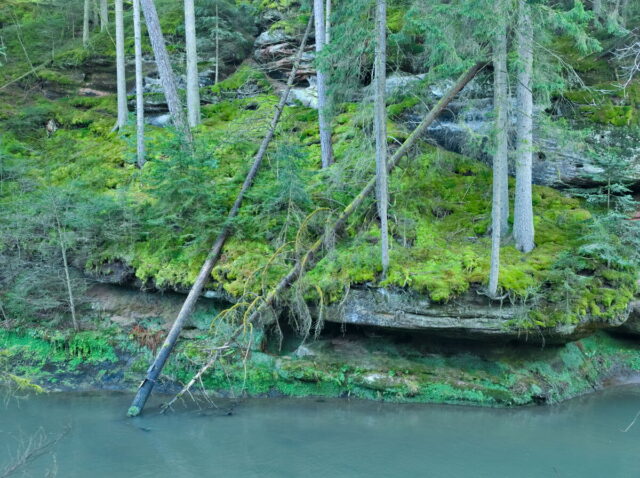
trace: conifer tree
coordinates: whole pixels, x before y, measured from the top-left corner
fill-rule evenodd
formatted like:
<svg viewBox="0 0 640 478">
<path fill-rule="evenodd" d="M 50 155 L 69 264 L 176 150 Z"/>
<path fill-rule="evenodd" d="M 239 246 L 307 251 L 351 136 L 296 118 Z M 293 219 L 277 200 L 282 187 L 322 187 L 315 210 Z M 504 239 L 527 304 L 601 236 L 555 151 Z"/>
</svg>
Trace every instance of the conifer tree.
<svg viewBox="0 0 640 478">
<path fill-rule="evenodd" d="M 198 70 L 198 59 L 197 54 L 194 0 L 184 0 L 185 30 L 186 56 L 186 64 L 187 113 L 190 127 L 196 127 L 200 122 L 200 100 Z"/>
<path fill-rule="evenodd" d="M 518 0 L 518 16 L 516 32 L 517 53 L 519 61 L 517 76 L 516 95 L 517 130 L 516 147 L 516 184 L 514 206 L 514 219 L 513 234 L 517 249 L 526 253 L 531 251 L 535 247 L 534 240 L 534 232 L 532 194 L 533 127 L 533 97 L 532 84 L 534 47 L 533 38 L 533 28 L 531 16 L 531 9 L 526 0 Z"/>
<path fill-rule="evenodd" d="M 176 83 L 161 28 L 159 19 L 155 5 L 153 0 L 140 0 L 149 36 L 153 50 L 160 77 L 172 120 L 176 129 L 182 133 L 185 140 L 190 146 L 193 142 L 190 129 L 181 103 L 178 95 Z"/>
<path fill-rule="evenodd" d="M 508 150 L 508 114 L 509 102 L 508 98 L 507 43 L 507 23 L 505 19 L 499 24 L 493 43 L 494 92 L 495 128 L 495 151 L 493 157 L 493 191 L 492 214 L 492 246 L 489 285 L 488 291 L 490 297 L 495 297 L 497 293 L 499 275 L 501 238 L 506 234 L 508 225 L 508 179 L 507 172 Z"/>
<path fill-rule="evenodd" d="M 98 0 L 99 4 L 100 27 L 100 31 L 106 31 L 108 27 L 109 22 L 108 17 L 108 0 Z"/>
<path fill-rule="evenodd" d="M 124 36 L 123 3 L 123 0 L 115 0 L 116 48 L 117 89 L 117 109 L 118 113 L 117 120 L 117 129 L 125 128 L 128 118 L 126 82 L 125 59 Z"/>
<path fill-rule="evenodd" d="M 329 117 L 326 81 L 326 75 L 318 64 L 317 71 L 318 109 L 321 149 L 321 162 L 322 168 L 328 168 L 333 162 L 333 156 L 331 138 L 331 129 Z M 326 43 L 326 29 L 325 8 L 323 0 L 314 0 L 315 41 L 316 56 L 320 56 Z"/>
<path fill-rule="evenodd" d="M 388 204 L 387 154 L 386 103 L 385 91 L 386 79 L 386 0 L 376 0 L 376 37 L 375 70 L 375 102 L 374 123 L 376 147 L 376 173 L 377 183 L 376 192 L 381 233 L 381 258 L 383 277 L 386 277 L 389 265 Z"/>
<path fill-rule="evenodd" d="M 136 122 L 137 164 L 140 169 L 145 164 L 145 144 L 144 133 L 145 129 L 144 122 L 144 97 L 142 59 L 142 44 L 141 21 L 140 0 L 133 0 L 134 43 L 135 57 L 136 98 Z"/>
<path fill-rule="evenodd" d="M 87 47 L 89 39 L 89 28 L 91 8 L 91 0 L 84 0 L 83 26 L 82 33 L 82 43 L 85 48 Z"/>
</svg>

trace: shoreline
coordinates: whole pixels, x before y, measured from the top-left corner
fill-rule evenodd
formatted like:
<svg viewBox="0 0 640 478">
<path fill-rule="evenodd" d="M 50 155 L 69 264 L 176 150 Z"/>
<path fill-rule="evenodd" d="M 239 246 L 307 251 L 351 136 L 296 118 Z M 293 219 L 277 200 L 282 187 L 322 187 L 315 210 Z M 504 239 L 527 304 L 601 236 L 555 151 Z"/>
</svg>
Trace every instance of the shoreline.
<svg viewBox="0 0 640 478">
<path fill-rule="evenodd" d="M 403 343 L 388 337 L 347 336 L 321 339 L 289 353 L 271 354 L 252 349 L 245 364 L 231 359 L 204 377 L 202 382 L 208 393 L 222 398 L 239 397 L 284 397 L 353 398 L 396 403 L 436 403 L 507 408 L 529 405 L 554 404 L 612 386 L 640 382 L 640 344 L 601 332 L 591 337 L 559 347 L 529 348 L 499 345 L 471 348 L 470 344 L 458 344 L 456 348 L 415 343 Z M 2 329 L 0 333 L 0 350 L 10 373 L 35 384 L 50 392 L 68 392 L 109 391 L 134 393 L 148 366 L 152 352 L 134 342 L 129 334 L 100 331 L 82 332 L 63 342 L 32 331 L 19 332 Z M 153 394 L 176 393 L 192 376 L 203 362 L 206 339 L 183 340 Z"/>
</svg>

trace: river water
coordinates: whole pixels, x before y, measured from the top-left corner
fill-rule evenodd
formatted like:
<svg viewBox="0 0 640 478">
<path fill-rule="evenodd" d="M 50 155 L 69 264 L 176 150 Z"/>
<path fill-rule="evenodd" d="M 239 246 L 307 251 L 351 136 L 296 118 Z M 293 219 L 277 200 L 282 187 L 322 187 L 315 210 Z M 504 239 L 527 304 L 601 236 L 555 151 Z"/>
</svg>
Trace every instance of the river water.
<svg viewBox="0 0 640 478">
<path fill-rule="evenodd" d="M 24 468 L 27 472 L 16 476 L 45 476 L 48 470 L 61 477 L 392 477 L 640 477 L 640 420 L 626 432 L 622 432 L 640 411 L 640 385 L 630 385 L 610 389 L 554 406 L 502 409 L 428 405 L 404 405 L 342 400 L 251 399 L 237 403 L 217 402 L 218 408 L 186 408 L 161 416 L 152 403 L 142 418 L 124 418 L 131 396 L 121 394 L 52 394 L 12 402 L 0 409 L 0 477 L 4 467 L 39 429 L 53 436 L 68 426 L 71 430 L 48 452 Z"/>
</svg>

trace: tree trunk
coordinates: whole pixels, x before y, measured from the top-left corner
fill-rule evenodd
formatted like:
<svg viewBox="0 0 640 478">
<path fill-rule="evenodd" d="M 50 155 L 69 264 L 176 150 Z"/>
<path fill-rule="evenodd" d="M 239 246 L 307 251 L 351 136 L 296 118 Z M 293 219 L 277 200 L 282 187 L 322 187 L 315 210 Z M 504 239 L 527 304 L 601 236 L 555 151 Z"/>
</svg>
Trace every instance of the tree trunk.
<svg viewBox="0 0 640 478">
<path fill-rule="evenodd" d="M 164 38 L 162 33 L 158 16 L 153 0 L 140 0 L 148 32 L 152 46 L 161 81 L 173 123 L 176 129 L 182 133 L 189 147 L 192 147 L 193 142 L 191 134 L 183 108 L 178 95 L 175 79 L 166 48 Z"/>
<path fill-rule="evenodd" d="M 123 0 L 115 0 L 115 7 L 116 43 L 116 57 L 117 79 L 117 108 L 118 112 L 117 119 L 117 128 L 121 129 L 125 127 L 128 119 L 127 98 L 126 81 L 125 60 L 124 37 L 123 4 Z"/>
<path fill-rule="evenodd" d="M 508 109 L 509 105 L 508 96 L 507 45 L 507 25 L 503 23 L 494 43 L 493 61 L 494 71 L 494 108 L 496 112 L 495 135 L 495 151 L 493 161 L 493 191 L 492 214 L 492 238 L 491 261 L 488 292 L 490 297 L 496 297 L 498 285 L 500 265 L 500 253 L 501 239 L 507 231 L 508 221 L 508 178 L 507 173 L 508 147 Z"/>
<path fill-rule="evenodd" d="M 445 95 L 441 99 L 393 155 L 387 165 L 387 170 L 391 171 L 417 142 L 437 117 L 451 101 L 477 74 L 483 67 L 485 63 L 478 63 L 465 72 Z M 262 301 L 246 320 L 246 324 L 255 324 L 265 311 L 272 307 L 280 295 L 299 279 L 306 269 L 314 263 L 314 257 L 325 242 L 323 236 L 315 242 L 303 257 Z M 376 178 L 372 178 L 364 188 L 343 211 L 331 228 L 328 228 L 325 234 L 334 235 L 342 228 L 348 219 L 374 190 L 376 185 Z M 218 351 L 228 348 L 246 328 L 241 325 L 231 336 L 222 347 L 218 347 Z M 198 372 L 194 378 L 201 377 L 216 361 L 218 354 L 214 355 Z M 182 397 L 197 380 L 192 380 L 177 394 Z M 171 399 L 170 404 L 175 401 Z"/>
<path fill-rule="evenodd" d="M 177 317 L 158 354 L 148 370 L 145 379 L 141 384 L 128 412 L 128 416 L 136 416 L 141 413 L 152 390 L 156 380 L 163 368 L 177 340 L 184 325 L 190 316 L 195 305 L 212 271 L 220 256 L 223 247 L 231 231 L 232 220 L 237 216 L 245 195 L 253 183 L 269 145 L 275 133 L 276 128 L 287 102 L 310 32 L 312 23 L 310 19 L 300 46 L 284 92 L 275 111 L 268 130 L 263 140 L 241 189 L 228 215 L 227 221 L 212 247 Z"/>
<path fill-rule="evenodd" d="M 377 38 L 375 56 L 375 99 L 374 124 L 376 144 L 376 171 L 377 185 L 376 192 L 381 234 L 381 258 L 383 278 L 386 278 L 389 265 L 388 210 L 388 183 L 386 163 L 387 159 L 387 134 L 386 123 L 387 119 L 385 90 L 386 76 L 386 0 L 377 0 L 376 11 L 376 34 Z"/>
<path fill-rule="evenodd" d="M 219 32 L 220 34 L 219 25 L 219 8 L 217 3 L 216 6 L 216 18 L 215 29 L 216 27 L 215 36 L 215 71 L 214 84 L 218 84 L 219 80 L 219 63 L 220 59 L 219 48 Z"/>
<path fill-rule="evenodd" d="M 108 0 L 97 0 L 99 1 L 100 11 L 100 27 L 101 31 L 103 31 L 107 30 L 109 22 L 108 15 Z"/>
<path fill-rule="evenodd" d="M 56 213 L 55 217 L 60 249 L 63 260 L 63 264 L 64 268 L 66 285 L 68 294 L 70 311 L 71 313 L 74 330 L 78 331 L 79 327 L 76 316 L 75 304 L 70 276 L 68 261 L 66 252 L 67 252 L 63 234 L 59 219 L 57 213 Z"/>
<path fill-rule="evenodd" d="M 91 0 L 84 0 L 83 26 L 82 43 L 85 48 L 87 47 L 89 39 L 89 26 L 91 7 Z"/>
<path fill-rule="evenodd" d="M 137 150 L 137 166 L 141 169 L 145 162 L 145 145 L 144 104 L 143 75 L 142 54 L 142 42 L 141 23 L 140 0 L 133 0 L 134 43 L 135 55 L 136 102 L 136 128 Z"/>
<path fill-rule="evenodd" d="M 200 109 L 199 79 L 198 74 L 197 41 L 196 36 L 195 19 L 194 0 L 184 0 L 185 30 L 186 53 L 187 111 L 190 128 L 196 127 L 200 122 L 201 116 Z"/>
<path fill-rule="evenodd" d="M 595 15 L 597 21 L 600 21 L 602 18 L 602 0 L 593 0 L 592 5 L 593 14 Z"/>
<path fill-rule="evenodd" d="M 331 24 L 332 4 L 332 0 L 326 0 L 325 15 L 325 41 L 328 45 L 331 41 Z"/>
<path fill-rule="evenodd" d="M 520 66 L 517 77 L 517 128 L 516 183 L 513 233 L 517 249 L 523 252 L 530 252 L 534 247 L 534 232 L 532 198 L 532 158 L 533 136 L 533 106 L 532 83 L 533 53 L 533 31 L 530 14 L 530 9 L 525 0 L 519 0 L 519 13 L 517 33 L 518 54 L 520 61 Z"/>
<path fill-rule="evenodd" d="M 321 150 L 321 160 L 322 168 L 328 168 L 333 162 L 333 157 L 331 139 L 331 130 L 329 118 L 325 73 L 321 71 L 321 69 L 317 64 L 317 80 L 318 108 Z M 326 42 L 325 33 L 326 33 L 325 14 L 325 9 L 323 0 L 314 0 L 315 40 L 316 60 L 319 57 Z"/>
<path fill-rule="evenodd" d="M 97 28 L 99 24 L 99 9 L 98 0 L 92 0 L 92 23 L 93 28 Z"/>
</svg>

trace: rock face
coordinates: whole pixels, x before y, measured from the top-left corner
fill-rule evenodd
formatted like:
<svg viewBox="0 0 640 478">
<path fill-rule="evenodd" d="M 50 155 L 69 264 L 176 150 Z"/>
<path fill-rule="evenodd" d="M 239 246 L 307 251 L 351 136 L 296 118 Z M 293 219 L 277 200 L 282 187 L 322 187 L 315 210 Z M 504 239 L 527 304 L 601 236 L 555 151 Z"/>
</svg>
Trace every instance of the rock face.
<svg viewBox="0 0 640 478">
<path fill-rule="evenodd" d="M 149 293 L 123 287 L 103 284 L 96 284 L 90 288 L 87 294 L 91 308 L 100 317 L 105 317 L 122 327 L 129 327 L 143 321 L 150 321 L 157 322 L 156 327 L 167 330 L 178 313 L 184 300 L 184 295 L 175 293 Z M 219 302 L 202 298 L 198 303 L 189 324 L 189 328 L 199 328 L 206 329 L 219 309 Z"/>
<path fill-rule="evenodd" d="M 426 132 L 427 139 L 448 150 L 467 155 L 491 165 L 491 158 L 483 150 L 491 134 L 493 113 L 493 102 L 490 89 L 474 81 L 463 92 L 460 98 L 451 102 L 447 108 Z M 592 182 L 588 174 L 598 172 L 598 168 L 589 162 L 589 148 L 583 141 L 566 137 L 566 130 L 542 124 L 536 120 L 534 127 L 533 183 L 558 188 L 591 186 Z M 417 126 L 422 120 L 427 111 L 425 107 L 419 105 L 417 109 L 405 115 L 405 120 L 410 128 Z M 586 140 L 592 144 L 616 142 L 609 137 L 608 131 L 603 126 L 598 133 Z M 435 102 L 445 93 L 447 84 L 430 86 L 428 90 L 429 99 Z M 637 167 L 630 173 L 631 179 L 640 182 L 640 150 L 626 152 L 637 159 Z M 412 75 L 404 85 L 400 84 L 400 88 L 415 84 L 409 80 L 421 75 Z M 511 174 L 515 174 L 514 165 L 510 164 Z M 538 109 L 536 116 L 541 118 L 542 112 Z M 516 109 L 515 100 L 512 104 L 512 112 Z"/>
<path fill-rule="evenodd" d="M 629 307 L 630 311 L 629 319 L 615 331 L 623 333 L 636 336 L 640 336 L 640 301 L 636 301 L 631 303 Z"/>
<path fill-rule="evenodd" d="M 285 34 L 282 30 L 276 30 L 272 31 L 266 31 L 259 35 L 254 44 L 254 58 L 264 71 L 275 78 L 282 79 L 287 78 L 293 66 L 300 43 L 300 38 Z M 313 46 L 312 42 L 308 42 L 302 57 L 294 82 L 298 85 L 304 84 L 311 76 L 315 75 Z"/>
<path fill-rule="evenodd" d="M 456 301 L 448 304 L 433 303 L 425 296 L 406 291 L 394 291 L 386 289 L 352 289 L 344 303 L 340 306 L 333 305 L 328 308 L 326 320 L 343 324 L 377 327 L 405 331 L 422 332 L 431 336 L 455 339 L 466 339 L 488 341 L 546 343 L 564 343 L 585 337 L 593 333 L 596 329 L 610 327 L 611 324 L 590 321 L 540 330 L 524 330 L 512 324 L 515 319 L 522 318 L 526 310 L 524 307 L 507 303 L 502 304 L 490 302 L 486 297 L 470 292 Z"/>
<path fill-rule="evenodd" d="M 492 159 L 482 149 L 490 137 L 492 125 L 493 103 L 490 98 L 470 98 L 451 102 L 448 108 L 427 130 L 426 137 L 445 149 L 477 158 L 489 165 Z M 596 172 L 597 168 L 589 164 L 586 145 L 557 136 L 559 132 L 554 132 L 536 125 L 534 132 L 533 178 L 534 183 L 558 188 L 583 186 L 589 183 L 584 173 Z M 415 127 L 423 118 L 424 112 L 408 114 L 406 118 L 410 127 Z M 510 173 L 514 173 L 512 164 Z"/>
</svg>

